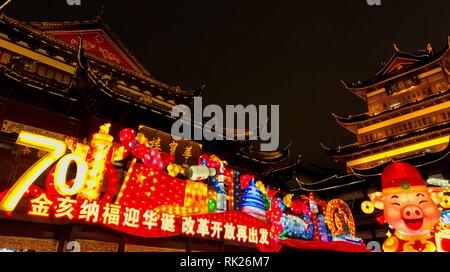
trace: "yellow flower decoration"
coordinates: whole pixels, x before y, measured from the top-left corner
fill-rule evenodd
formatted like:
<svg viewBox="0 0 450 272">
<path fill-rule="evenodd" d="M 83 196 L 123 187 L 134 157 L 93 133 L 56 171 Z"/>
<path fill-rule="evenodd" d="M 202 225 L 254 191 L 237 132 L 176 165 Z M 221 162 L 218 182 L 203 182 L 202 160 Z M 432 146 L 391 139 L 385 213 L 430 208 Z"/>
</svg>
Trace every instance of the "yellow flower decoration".
<svg viewBox="0 0 450 272">
<path fill-rule="evenodd" d="M 139 143 L 144 144 L 148 144 L 148 140 L 146 136 L 142 133 L 138 133 L 136 138 Z"/>
<path fill-rule="evenodd" d="M 283 199 L 283 201 L 286 206 L 286 207 L 290 208 L 292 206 L 292 202 L 293 194 L 290 194 L 286 195 Z"/>
<path fill-rule="evenodd" d="M 263 181 L 258 181 L 256 182 L 256 186 L 263 194 L 267 195 L 267 191 L 265 185 L 261 182 Z"/>
</svg>

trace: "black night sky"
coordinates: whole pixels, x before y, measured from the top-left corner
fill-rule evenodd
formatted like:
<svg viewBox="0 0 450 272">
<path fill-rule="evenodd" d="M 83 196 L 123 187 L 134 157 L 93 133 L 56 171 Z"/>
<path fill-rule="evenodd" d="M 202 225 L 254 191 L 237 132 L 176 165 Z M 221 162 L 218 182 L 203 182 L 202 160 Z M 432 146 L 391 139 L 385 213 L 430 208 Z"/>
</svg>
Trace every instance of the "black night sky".
<svg viewBox="0 0 450 272">
<path fill-rule="evenodd" d="M 102 3 L 105 3 L 104 18 L 113 31 L 151 73 L 160 81 L 187 89 L 199 89 L 205 82 L 208 86 L 203 95 L 207 103 L 222 104 L 279 104 L 281 109 L 281 138 L 284 145 L 293 140 L 295 153 L 302 154 L 304 161 L 328 167 L 337 167 L 321 148 L 320 143 L 333 147 L 354 142 L 354 136 L 339 126 L 331 115 L 332 112 L 342 115 L 357 114 L 366 111 L 364 102 L 344 89 L 339 80 L 354 81 L 369 79 L 393 53 L 392 43 L 396 42 L 402 51 L 412 51 L 423 49 L 429 41 L 438 51 L 444 47 L 450 34 L 450 0 L 381 0 L 381 7 L 369 6 L 365 0 L 284 0 L 280 1 L 230 0 L 149 0 L 105 1 L 81 0 L 81 7 L 69 7 L 65 0 L 43 0 L 35 1 L 15 0 L 7 7 L 6 14 L 19 20 L 30 21 L 89 20 L 100 12 Z"/>
</svg>

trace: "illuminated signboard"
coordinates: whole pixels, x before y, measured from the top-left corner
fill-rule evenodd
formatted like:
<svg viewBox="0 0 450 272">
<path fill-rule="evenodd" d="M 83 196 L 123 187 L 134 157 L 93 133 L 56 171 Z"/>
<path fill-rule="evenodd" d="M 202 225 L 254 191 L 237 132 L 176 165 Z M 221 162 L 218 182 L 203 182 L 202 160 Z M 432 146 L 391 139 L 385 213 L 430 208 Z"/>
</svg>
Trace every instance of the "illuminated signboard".
<svg viewBox="0 0 450 272">
<path fill-rule="evenodd" d="M 228 240 L 256 244 L 268 244 L 269 230 L 270 225 L 266 222 L 262 222 L 250 216 L 234 211 L 223 213 L 208 213 L 208 201 L 217 194 L 210 191 L 205 183 L 181 180 L 171 176 L 167 173 L 147 166 L 143 163 L 133 161 L 116 201 L 112 201 L 118 185 L 115 169 L 111 162 L 123 159 L 128 151 L 121 147 L 112 148 L 112 136 L 109 136 L 109 125 L 105 125 L 93 137 L 89 146 L 75 142 L 70 139 L 63 141 L 27 132 L 21 132 L 17 140 L 17 144 L 48 152 L 28 169 L 16 182 L 13 187 L 4 192 L 1 196 L 0 209 L 7 212 L 12 212 L 23 197 L 29 198 L 29 208 L 27 214 L 34 217 L 55 218 L 101 225 L 132 234 L 147 237 L 158 237 L 180 235 L 207 237 L 220 240 Z M 32 184 L 49 169 L 50 173 L 47 178 L 46 191 Z M 67 180 L 68 170 L 73 165 L 77 167 L 76 175 L 72 180 Z M 100 191 L 105 175 L 108 182 L 106 191 L 100 198 Z"/>
<path fill-rule="evenodd" d="M 313 240 L 329 244 L 329 248 L 336 249 L 341 242 L 351 242 L 358 245 L 354 250 L 360 250 L 366 247 L 355 236 L 353 218 L 345 203 L 316 201 L 312 195 L 295 199 L 292 194 L 285 195 L 284 199 L 275 196 L 281 192 L 271 190 L 260 181 L 256 182 L 254 176 L 241 174 L 226 167 L 226 162 L 213 155 L 200 154 L 200 146 L 184 142 L 183 161 L 176 160 L 176 142 L 169 142 L 169 150 L 164 151 L 158 147 L 162 140 L 147 128 L 141 127 L 137 134 L 131 129 L 124 129 L 119 133 L 120 144 L 113 143 L 113 137 L 109 134 L 110 124 L 105 124 L 93 135 L 89 144 L 80 143 L 70 138 L 62 140 L 27 132 L 20 132 L 16 144 L 43 151 L 43 156 L 22 174 L 13 186 L 0 194 L 0 210 L 12 215 L 19 202 L 23 199 L 28 200 L 27 215 L 31 217 L 51 218 L 104 226 L 115 230 L 142 237 L 192 236 L 254 245 L 265 251 L 279 251 L 283 243 L 291 243 L 289 239 Z M 120 182 L 113 162 L 122 161 L 129 157 L 125 178 Z M 35 182 L 46 173 L 45 188 L 38 187 Z M 195 164 L 190 158 L 195 154 Z"/>
</svg>

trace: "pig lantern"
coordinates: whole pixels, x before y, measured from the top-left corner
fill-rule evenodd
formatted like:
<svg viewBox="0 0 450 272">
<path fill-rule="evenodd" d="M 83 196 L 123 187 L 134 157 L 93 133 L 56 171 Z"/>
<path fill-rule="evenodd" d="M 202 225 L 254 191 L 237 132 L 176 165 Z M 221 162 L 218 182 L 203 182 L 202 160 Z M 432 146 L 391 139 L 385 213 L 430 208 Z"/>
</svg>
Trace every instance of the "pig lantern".
<svg viewBox="0 0 450 272">
<path fill-rule="evenodd" d="M 440 188 L 427 187 L 425 182 L 416 168 L 409 164 L 401 162 L 395 162 L 386 167 L 382 174 L 382 192 L 369 193 L 370 201 L 363 202 L 362 207 L 363 211 L 367 213 L 373 213 L 375 208 L 384 210 L 384 220 L 396 231 L 383 243 L 383 250 L 386 252 L 436 252 L 436 247 L 433 231 L 440 218 L 439 204 L 445 195 Z"/>
</svg>

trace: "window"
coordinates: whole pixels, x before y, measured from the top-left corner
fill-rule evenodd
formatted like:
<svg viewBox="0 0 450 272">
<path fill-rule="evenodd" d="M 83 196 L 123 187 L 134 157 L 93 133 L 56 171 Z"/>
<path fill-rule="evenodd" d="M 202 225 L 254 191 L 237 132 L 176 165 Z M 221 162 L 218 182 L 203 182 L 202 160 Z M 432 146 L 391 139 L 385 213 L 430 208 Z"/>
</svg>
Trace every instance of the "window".
<svg viewBox="0 0 450 272">
<path fill-rule="evenodd" d="M 47 67 L 40 65 L 38 68 L 38 74 L 41 76 L 46 76 L 47 72 Z"/>
<path fill-rule="evenodd" d="M 27 61 L 24 66 L 24 70 L 29 72 L 32 73 L 36 73 L 37 69 L 37 65 L 33 62 L 31 61 Z"/>
<path fill-rule="evenodd" d="M 71 78 L 71 75 L 67 74 L 64 74 L 63 81 L 63 83 L 68 84 L 70 84 L 71 80 L 72 76 Z"/>
<path fill-rule="evenodd" d="M 46 77 L 50 79 L 53 79 L 55 75 L 55 71 L 53 69 L 49 69 L 48 68 Z"/>
<path fill-rule="evenodd" d="M 54 79 L 59 82 L 63 82 L 63 73 L 58 71 L 55 73 Z"/>
<path fill-rule="evenodd" d="M 11 58 L 11 54 L 7 52 L 2 52 L 0 59 L 0 62 L 4 64 L 8 64 L 10 62 Z"/>
<path fill-rule="evenodd" d="M 432 116 L 428 119 L 430 119 L 430 123 L 433 124 L 435 124 L 437 121 L 437 117 L 436 116 Z"/>
</svg>

